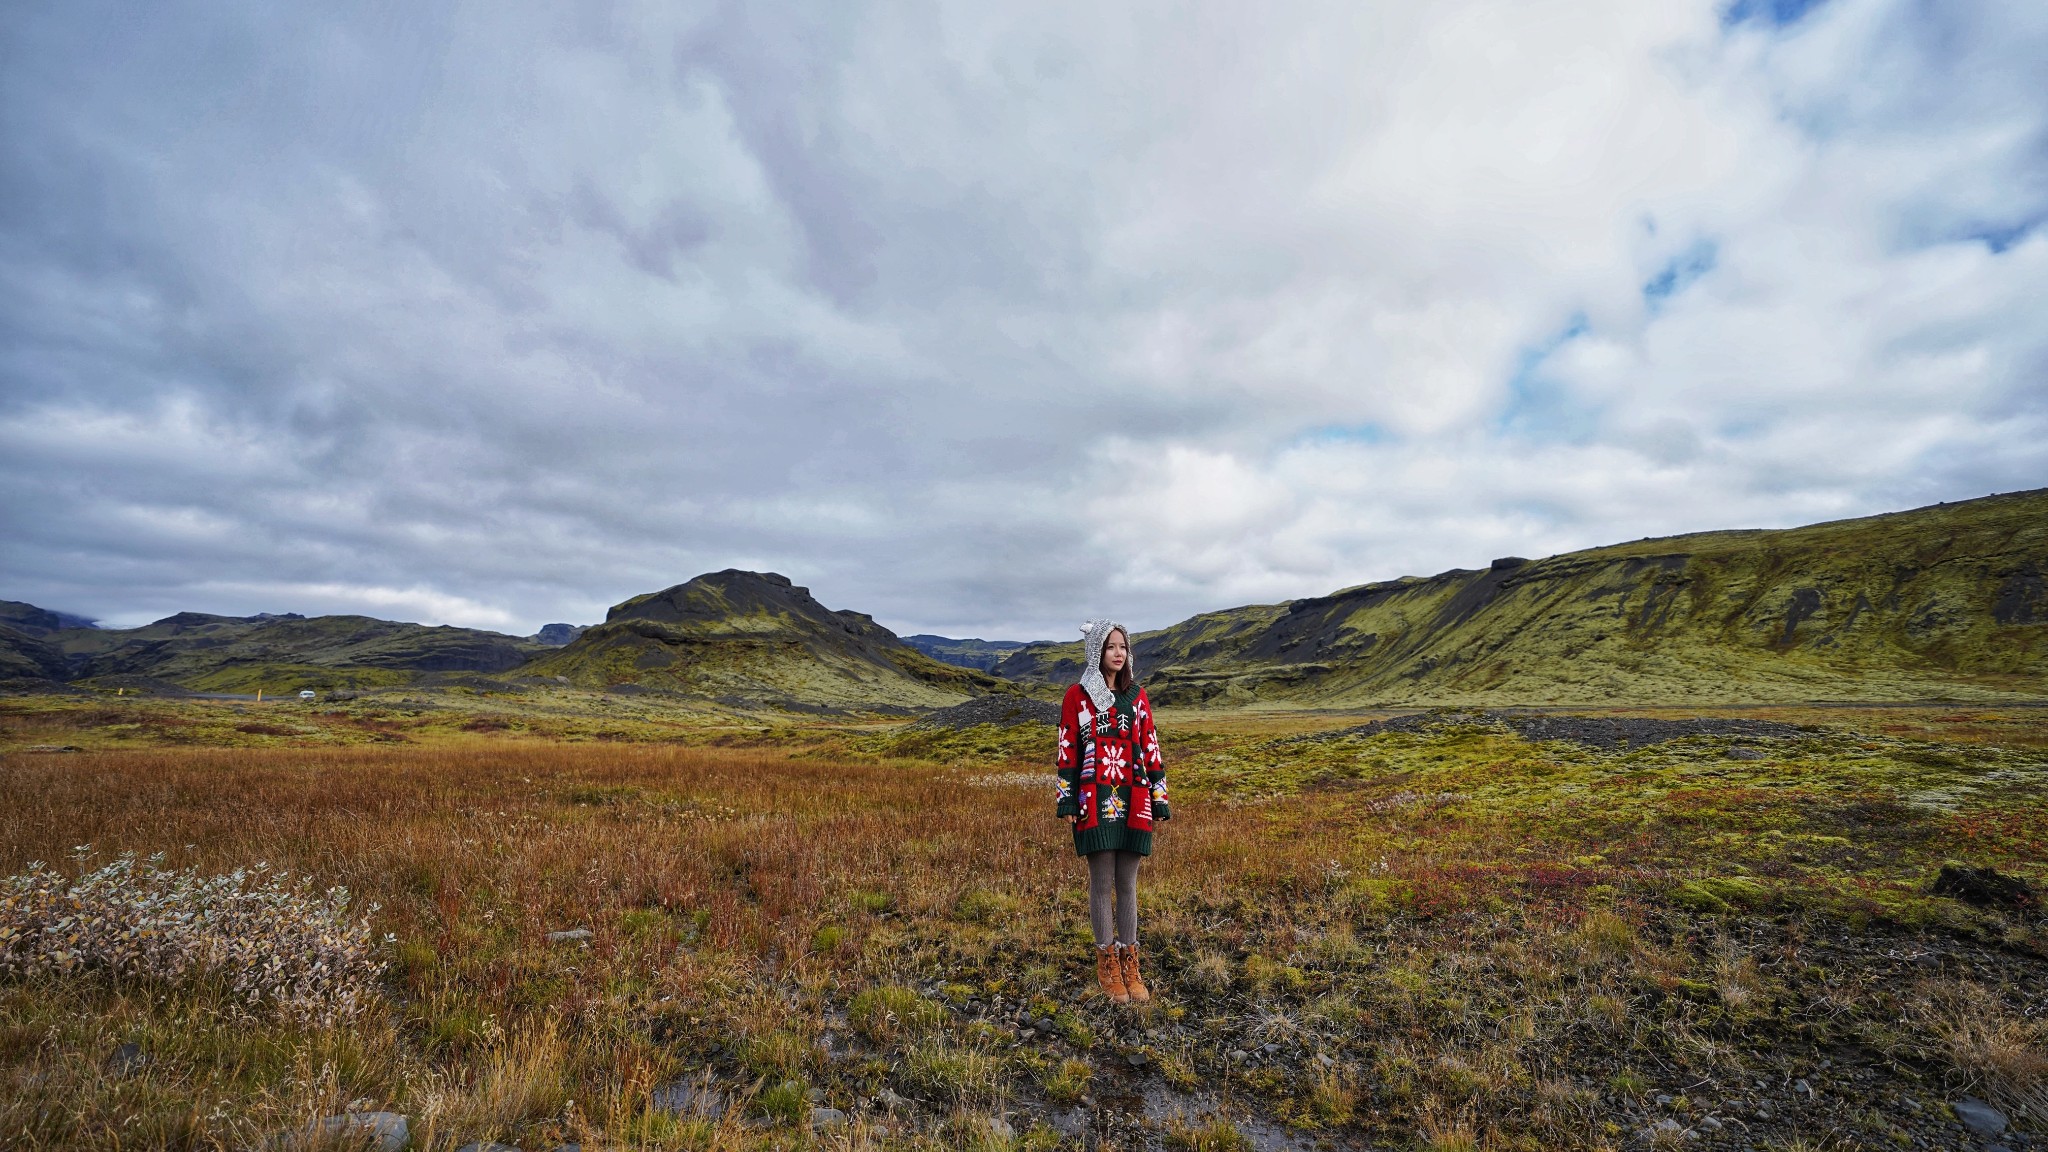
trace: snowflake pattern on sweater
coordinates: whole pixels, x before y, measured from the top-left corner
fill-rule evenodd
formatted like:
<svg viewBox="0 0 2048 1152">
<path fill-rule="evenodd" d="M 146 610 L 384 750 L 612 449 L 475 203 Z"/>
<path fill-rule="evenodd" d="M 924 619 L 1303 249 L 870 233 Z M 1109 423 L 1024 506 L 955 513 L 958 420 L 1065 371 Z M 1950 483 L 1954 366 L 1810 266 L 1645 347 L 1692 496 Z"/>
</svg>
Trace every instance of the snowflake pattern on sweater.
<svg viewBox="0 0 2048 1152">
<path fill-rule="evenodd" d="M 1079 684 L 1069 688 L 1062 705 L 1057 748 L 1056 814 L 1075 817 L 1074 835 L 1077 853 L 1119 849 L 1149 854 L 1155 825 L 1170 818 L 1166 797 L 1165 768 L 1149 703 L 1143 690 L 1135 687 L 1117 695 L 1113 706 L 1098 713 Z"/>
</svg>

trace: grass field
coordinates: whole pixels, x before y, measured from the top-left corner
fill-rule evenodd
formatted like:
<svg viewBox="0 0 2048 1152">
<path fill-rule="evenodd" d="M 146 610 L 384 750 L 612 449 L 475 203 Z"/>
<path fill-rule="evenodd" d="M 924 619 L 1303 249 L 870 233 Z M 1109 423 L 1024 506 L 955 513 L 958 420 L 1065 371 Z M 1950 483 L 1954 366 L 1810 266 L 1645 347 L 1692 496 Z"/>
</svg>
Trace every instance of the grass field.
<svg viewBox="0 0 2048 1152">
<path fill-rule="evenodd" d="M 353 1108 L 406 1114 L 412 1146 L 740 1148 L 1851 1148 L 1978 1147 L 1949 1105 L 1973 1095 L 2006 1114 L 2008 1148 L 2048 1144 L 2048 922 L 2038 901 L 1968 902 L 1932 890 L 1944 861 L 2048 883 L 2048 708 L 1783 708 L 1711 712 L 1796 726 L 1763 736 L 1704 735 L 1607 749 L 1525 736 L 1480 714 L 1330 738 L 1370 717 L 1314 713 L 1163 713 L 1176 812 L 1141 880 L 1151 1006 L 1115 1008 L 1092 992 L 1080 866 L 1050 814 L 1049 732 L 917 732 L 880 724 L 769 724 L 665 713 L 634 699 L 540 710 L 480 697 L 288 705 L 23 697 L 0 701 L 0 874 L 44 861 L 72 876 L 131 853 L 204 877 L 262 865 L 349 889 L 374 938 L 373 992 L 360 1013 L 326 1024 L 247 1003 L 221 978 L 39 972 L 0 977 L 0 1146 L 29 1148 L 242 1148 Z"/>
</svg>

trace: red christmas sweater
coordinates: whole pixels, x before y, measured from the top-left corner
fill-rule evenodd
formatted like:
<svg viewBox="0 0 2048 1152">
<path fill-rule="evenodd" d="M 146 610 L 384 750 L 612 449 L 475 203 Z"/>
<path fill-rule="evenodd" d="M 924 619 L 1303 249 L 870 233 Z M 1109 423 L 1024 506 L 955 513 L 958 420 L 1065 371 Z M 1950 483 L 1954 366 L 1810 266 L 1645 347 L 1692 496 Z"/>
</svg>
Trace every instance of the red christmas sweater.
<svg viewBox="0 0 2048 1152">
<path fill-rule="evenodd" d="M 1170 819 L 1165 771 L 1148 698 L 1138 686 L 1117 694 L 1112 707 L 1099 713 L 1081 685 L 1075 684 L 1065 694 L 1059 725 L 1057 760 L 1057 816 L 1077 816 L 1073 829 L 1076 853 L 1083 855 L 1104 850 L 1128 850 L 1150 855 L 1154 824 Z"/>
</svg>

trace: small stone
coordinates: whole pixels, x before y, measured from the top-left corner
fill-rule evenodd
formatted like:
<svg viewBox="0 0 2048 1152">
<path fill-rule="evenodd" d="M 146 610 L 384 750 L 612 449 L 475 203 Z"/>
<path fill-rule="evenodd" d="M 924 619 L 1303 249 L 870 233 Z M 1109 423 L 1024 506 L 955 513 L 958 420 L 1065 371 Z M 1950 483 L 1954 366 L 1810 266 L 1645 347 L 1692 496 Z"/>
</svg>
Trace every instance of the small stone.
<svg viewBox="0 0 2048 1152">
<path fill-rule="evenodd" d="M 1318 1053 L 1315 1058 L 1318 1063 L 1323 1067 L 1327 1069 L 1333 1067 L 1335 1063 L 1334 1059 L 1324 1053 Z"/>
<path fill-rule="evenodd" d="M 1279 1043 L 1269 1042 L 1262 1045 L 1260 1051 L 1268 1055 L 1276 1053 L 1280 1051 L 1280 1047 Z"/>
<path fill-rule="evenodd" d="M 1908 1096 L 1901 1096 L 1899 1099 L 1899 1105 L 1912 1112 L 1917 1113 L 1922 1112 L 1923 1106 L 1915 1098 Z"/>
<path fill-rule="evenodd" d="M 409 1142 L 409 1121 L 404 1115 L 388 1112 L 352 1112 L 315 1121 L 304 1130 L 304 1135 L 316 1143 L 357 1143 L 372 1152 L 403 1152 Z"/>
<path fill-rule="evenodd" d="M 1055 1023 L 1050 1017 L 1041 1017 L 1035 1022 L 1034 1026 L 1039 1032 L 1050 1034 L 1055 1030 Z"/>
<path fill-rule="evenodd" d="M 1718 1132 L 1722 1130 L 1724 1125 L 1716 1116 L 1708 1115 L 1698 1121 L 1697 1127 L 1710 1132 Z"/>
<path fill-rule="evenodd" d="M 846 1114 L 840 1109 L 829 1107 L 814 1107 L 810 1114 L 810 1126 L 815 1130 L 820 1130 L 840 1125 L 846 1122 Z"/>
<path fill-rule="evenodd" d="M 1027 1027 L 1019 1030 L 1018 1035 L 1021 1041 L 1029 1041 L 1033 1039 L 1037 1036 L 1037 1031 L 1033 1028 Z"/>
<path fill-rule="evenodd" d="M 1674 1137 L 1684 1139 L 1697 1139 L 1697 1134 L 1685 1128 L 1674 1119 L 1666 1118 L 1653 1123 L 1641 1133 L 1642 1142 L 1654 1145 Z"/>
<path fill-rule="evenodd" d="M 2004 1132 L 2008 1123 L 2007 1117 L 1989 1104 L 1971 1097 L 1964 1097 L 1951 1104 L 1958 1120 L 1973 1132 L 1983 1136 L 1997 1136 Z"/>
<path fill-rule="evenodd" d="M 1014 1140 L 1016 1135 L 1014 1128 L 1007 1119 L 998 1116 L 989 1118 L 988 1127 L 991 1135 L 1000 1141 L 1007 1142 Z"/>
<path fill-rule="evenodd" d="M 1136 1051 L 1127 1055 L 1126 1059 L 1128 1064 L 1133 1067 L 1143 1067 L 1148 1063 L 1149 1057 L 1142 1051 Z"/>
<path fill-rule="evenodd" d="M 1726 758 L 1734 760 L 1751 761 L 1763 759 L 1765 754 L 1759 749 L 1741 746 L 1733 746 L 1726 749 L 1724 753 Z"/>
<path fill-rule="evenodd" d="M 548 932 L 546 938 L 549 943 L 576 942 L 589 940 L 593 934 L 591 930 L 585 927 L 572 928 L 574 929 Z"/>
<path fill-rule="evenodd" d="M 909 1102 L 891 1089 L 884 1087 L 874 1099 L 877 1105 L 887 1111 L 893 1111 Z"/>
<path fill-rule="evenodd" d="M 147 1067 L 151 1058 L 143 1052 L 139 1044 L 131 1042 L 118 1046 L 107 1058 L 106 1067 L 109 1074 L 118 1077 L 125 1077 L 135 1075 Z"/>
<path fill-rule="evenodd" d="M 1668 1106 L 1672 1103 L 1673 1099 L 1672 1095 L 1660 1093 L 1654 1096 L 1654 1101 L 1659 1107 Z"/>
<path fill-rule="evenodd" d="M 1243 1062 L 1249 1058 L 1250 1053 L 1242 1049 L 1232 1049 L 1229 1054 L 1229 1059 L 1234 1062 Z"/>
<path fill-rule="evenodd" d="M 812 1087 L 807 1090 L 806 1095 L 807 1102 L 814 1104 L 820 1104 L 825 1100 L 825 1095 L 822 1089 L 817 1087 Z"/>
<path fill-rule="evenodd" d="M 1802 1078 L 1795 1081 L 1793 1088 L 1795 1094 L 1806 1096 L 1809 1101 L 1816 1095 L 1808 1081 Z"/>
<path fill-rule="evenodd" d="M 1761 1121 L 1770 1121 L 1772 1118 L 1772 1114 L 1768 1108 L 1760 1105 L 1755 1111 L 1754 1116 Z"/>
<path fill-rule="evenodd" d="M 655 1087 L 649 1094 L 649 1103 L 656 1111 L 673 1115 L 694 1115 L 707 1119 L 715 1120 L 723 1116 L 727 1106 L 723 1094 L 708 1087 L 678 1081 Z"/>
<path fill-rule="evenodd" d="M 474 1141 L 458 1148 L 456 1152 L 522 1152 L 518 1148 L 494 1142 L 480 1141 Z"/>
</svg>

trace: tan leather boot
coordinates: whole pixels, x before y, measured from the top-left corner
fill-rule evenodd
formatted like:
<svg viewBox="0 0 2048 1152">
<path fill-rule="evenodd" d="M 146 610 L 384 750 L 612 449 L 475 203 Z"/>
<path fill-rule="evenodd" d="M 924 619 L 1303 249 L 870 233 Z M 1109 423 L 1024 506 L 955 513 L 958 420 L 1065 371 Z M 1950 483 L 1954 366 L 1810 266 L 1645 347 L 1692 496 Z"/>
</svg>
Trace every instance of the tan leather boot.
<svg viewBox="0 0 2048 1152">
<path fill-rule="evenodd" d="M 1137 945 L 1117 945 L 1120 955 L 1121 981 L 1130 1000 L 1141 1003 L 1149 1002 L 1151 994 L 1141 977 Z"/>
<path fill-rule="evenodd" d="M 1120 1004 L 1127 1003 L 1130 998 L 1125 986 L 1122 963 L 1114 947 L 1098 947 L 1097 976 L 1101 988 L 1114 1003 Z"/>
</svg>

